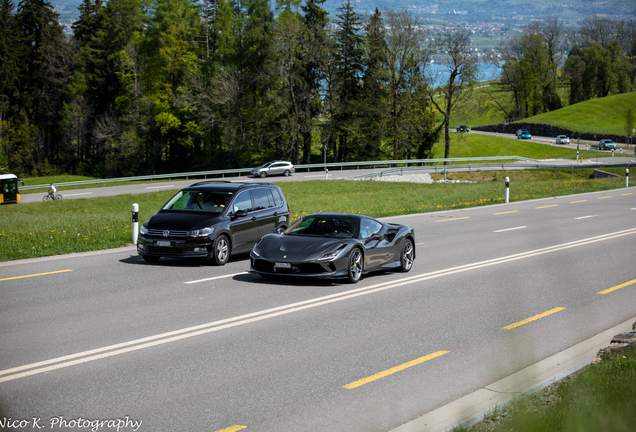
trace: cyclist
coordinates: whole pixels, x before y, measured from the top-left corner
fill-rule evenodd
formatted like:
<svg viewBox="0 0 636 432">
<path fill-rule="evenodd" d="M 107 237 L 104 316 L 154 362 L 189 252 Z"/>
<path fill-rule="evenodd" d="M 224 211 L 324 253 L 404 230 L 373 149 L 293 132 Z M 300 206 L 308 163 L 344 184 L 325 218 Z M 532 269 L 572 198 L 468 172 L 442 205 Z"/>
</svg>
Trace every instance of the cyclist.
<svg viewBox="0 0 636 432">
<path fill-rule="evenodd" d="M 50 185 L 50 189 L 49 189 L 48 193 L 52 201 L 56 199 L 55 196 L 56 190 L 55 186 L 51 183 Z"/>
</svg>

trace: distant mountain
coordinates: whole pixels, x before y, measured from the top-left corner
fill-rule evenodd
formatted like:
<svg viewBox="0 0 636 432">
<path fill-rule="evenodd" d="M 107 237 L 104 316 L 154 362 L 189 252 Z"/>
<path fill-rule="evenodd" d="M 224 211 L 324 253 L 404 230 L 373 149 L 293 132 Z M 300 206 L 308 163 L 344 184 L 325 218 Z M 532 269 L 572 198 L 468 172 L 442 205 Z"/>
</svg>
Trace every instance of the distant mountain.
<svg viewBox="0 0 636 432">
<path fill-rule="evenodd" d="M 557 15 L 568 26 L 577 27 L 581 25 L 584 18 L 591 15 L 598 14 L 614 19 L 632 20 L 636 19 L 636 2 L 629 0 L 546 0 L 539 1 L 522 0 L 352 0 L 352 4 L 356 12 L 361 15 L 372 12 L 377 8 L 403 8 L 408 9 L 421 18 L 423 23 L 435 26 L 452 25 L 462 25 L 477 26 L 479 30 L 491 28 L 500 31 L 513 31 L 524 26 L 533 19 L 538 19 L 550 15 Z M 60 15 L 60 21 L 70 32 L 70 26 L 79 17 L 78 7 L 82 0 L 52 0 L 52 4 Z M 327 0 L 323 6 L 334 17 L 337 10 L 344 2 L 340 0 Z"/>
</svg>

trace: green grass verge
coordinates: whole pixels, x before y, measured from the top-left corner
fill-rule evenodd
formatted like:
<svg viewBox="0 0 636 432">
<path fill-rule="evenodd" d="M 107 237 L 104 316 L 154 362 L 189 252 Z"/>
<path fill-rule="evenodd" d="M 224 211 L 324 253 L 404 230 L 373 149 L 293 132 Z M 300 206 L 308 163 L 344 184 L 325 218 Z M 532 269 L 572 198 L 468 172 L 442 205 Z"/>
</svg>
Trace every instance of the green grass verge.
<svg viewBox="0 0 636 432">
<path fill-rule="evenodd" d="M 540 123 L 544 120 L 548 119 L 560 121 L 574 125 L 583 127 L 617 129 L 623 130 L 625 127 L 625 119 L 628 108 L 632 108 L 636 107 L 636 92 L 630 92 L 582 102 L 553 111 L 524 119 L 525 122 L 533 122 Z"/>
<path fill-rule="evenodd" d="M 570 174 L 561 172 L 533 171 L 501 171 L 478 174 L 485 177 L 479 183 L 431 184 L 396 183 L 368 181 L 329 181 L 327 188 L 324 181 L 290 182 L 280 184 L 288 200 L 294 220 L 306 214 L 323 211 L 362 213 L 375 217 L 383 217 L 470 207 L 500 203 L 504 200 L 503 177 L 511 177 L 510 202 L 624 187 L 624 178 L 594 180 L 589 178 L 591 172 L 576 171 Z M 140 222 L 148 219 L 171 197 L 174 191 L 163 191 L 153 193 L 3 206 L 0 213 L 0 261 L 4 261 L 120 247 L 131 243 L 131 211 L 133 202 L 140 205 Z"/>
<path fill-rule="evenodd" d="M 42 185 L 48 185 L 52 183 L 54 184 L 68 182 L 72 182 L 90 180 L 95 180 L 96 178 L 92 177 L 72 175 L 57 175 L 53 176 L 49 176 L 28 178 L 22 178 L 25 186 Z"/>
<path fill-rule="evenodd" d="M 534 143 L 529 141 L 506 138 L 490 135 L 471 133 L 466 134 L 460 133 L 451 133 L 451 146 L 450 153 L 452 158 L 502 156 L 518 156 L 536 159 L 563 159 L 576 160 L 576 149 L 554 145 Z M 444 142 L 433 145 L 433 159 L 444 158 Z M 580 150 L 580 156 L 587 159 L 596 157 L 597 152 L 590 150 Z M 600 152 L 600 157 L 607 157 L 608 153 Z"/>
<path fill-rule="evenodd" d="M 499 409 L 475 426 L 454 428 L 453 432 L 568 432 L 572 431 L 581 432 L 632 432 L 636 424 L 636 345 L 612 354 L 606 361 L 587 366 L 579 372 L 558 383 L 525 398 L 519 399 L 507 407 Z"/>
</svg>

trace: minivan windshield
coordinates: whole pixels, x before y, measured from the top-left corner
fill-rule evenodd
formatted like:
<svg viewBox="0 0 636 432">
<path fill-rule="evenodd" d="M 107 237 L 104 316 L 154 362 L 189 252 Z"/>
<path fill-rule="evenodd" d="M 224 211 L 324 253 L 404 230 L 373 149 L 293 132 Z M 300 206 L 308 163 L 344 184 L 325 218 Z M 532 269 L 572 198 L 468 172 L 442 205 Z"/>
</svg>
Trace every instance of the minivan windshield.
<svg viewBox="0 0 636 432">
<path fill-rule="evenodd" d="M 197 190 L 182 190 L 175 195 L 172 199 L 165 204 L 162 210 L 179 211 L 193 211 L 215 213 L 222 213 L 231 200 L 233 193 L 224 191 L 213 191 L 207 190 L 203 191 Z"/>
</svg>

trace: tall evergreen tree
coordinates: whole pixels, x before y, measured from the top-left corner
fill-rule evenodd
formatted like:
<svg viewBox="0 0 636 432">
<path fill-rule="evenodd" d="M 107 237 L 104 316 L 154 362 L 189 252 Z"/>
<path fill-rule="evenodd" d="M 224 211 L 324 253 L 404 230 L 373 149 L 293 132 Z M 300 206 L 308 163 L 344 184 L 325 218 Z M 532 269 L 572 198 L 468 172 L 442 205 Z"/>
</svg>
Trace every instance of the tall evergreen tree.
<svg viewBox="0 0 636 432">
<path fill-rule="evenodd" d="M 374 13 L 369 19 L 365 27 L 365 37 L 363 64 L 364 71 L 360 96 L 355 103 L 358 116 L 357 124 L 363 137 L 363 146 L 360 150 L 360 159 L 379 159 L 382 139 L 386 131 L 386 85 L 387 81 L 385 29 L 381 12 L 376 8 Z"/>
<path fill-rule="evenodd" d="M 332 107 L 328 121 L 335 123 L 332 128 L 338 136 L 339 144 L 339 155 L 338 160 L 346 160 L 347 144 L 349 137 L 347 131 L 353 116 L 354 102 L 358 97 L 363 71 L 363 53 L 362 46 L 363 38 L 361 34 L 362 26 L 360 17 L 356 14 L 348 0 L 346 4 L 341 5 L 337 10 L 337 18 L 334 22 L 337 26 L 334 36 L 334 62 L 335 69 L 333 86 L 335 90 L 333 94 L 334 100 L 330 101 Z"/>
<path fill-rule="evenodd" d="M 12 100 L 15 96 L 19 70 L 18 63 L 18 41 L 16 35 L 16 29 L 17 23 L 13 14 L 14 6 L 12 0 L 2 0 L 0 3 L 0 59 L 3 59 L 0 63 L 0 122 L 6 119 L 9 110 L 12 104 Z"/>
<path fill-rule="evenodd" d="M 304 92 L 299 97 L 301 109 L 303 113 L 302 119 L 301 132 L 303 139 L 303 163 L 308 163 L 311 147 L 313 129 L 313 122 L 320 112 L 322 96 L 320 92 L 329 50 L 329 41 L 327 32 L 328 14 L 322 6 L 326 0 L 307 0 L 301 9 L 304 14 L 303 19 L 304 24 L 302 61 L 303 65 L 302 78 L 304 82 L 302 88 Z M 294 162 L 298 164 L 300 156 L 298 151 L 294 157 Z M 332 149 L 336 146 L 333 140 L 330 144 Z"/>
<path fill-rule="evenodd" d="M 101 17 L 102 0 L 83 0 L 78 8 L 80 12 L 79 19 L 72 24 L 73 34 L 73 38 L 77 40 L 82 45 L 91 40 L 97 33 L 100 29 L 101 25 L 100 21 Z"/>
<path fill-rule="evenodd" d="M 11 166 L 10 155 L 10 136 L 9 132 L 10 124 L 9 119 L 12 114 L 10 112 L 15 105 L 14 103 L 17 93 L 18 73 L 19 75 L 16 30 L 16 24 L 13 13 L 14 5 L 11 0 L 2 0 L 0 3 L 0 59 L 3 59 L 0 63 L 0 169 L 5 169 Z"/>
<path fill-rule="evenodd" d="M 37 110 L 37 103 L 38 95 L 42 89 L 39 78 L 42 71 L 45 66 L 45 48 L 56 40 L 63 34 L 61 25 L 57 22 L 59 15 L 55 12 L 51 3 L 43 0 L 23 0 L 19 3 L 16 16 L 17 30 L 21 57 L 19 61 L 20 71 L 20 108 L 28 110 L 29 117 L 33 118 L 32 114 Z"/>
</svg>

